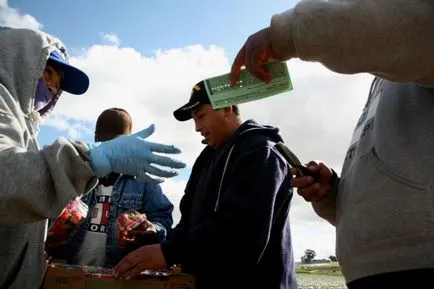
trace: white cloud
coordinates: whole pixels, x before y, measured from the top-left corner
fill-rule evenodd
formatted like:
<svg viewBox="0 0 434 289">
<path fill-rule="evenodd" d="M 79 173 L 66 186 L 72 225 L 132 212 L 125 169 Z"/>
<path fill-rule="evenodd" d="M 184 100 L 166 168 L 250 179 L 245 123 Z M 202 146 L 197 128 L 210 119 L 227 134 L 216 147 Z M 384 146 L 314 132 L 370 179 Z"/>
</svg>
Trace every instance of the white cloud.
<svg viewBox="0 0 434 289">
<path fill-rule="evenodd" d="M 115 43 L 103 45 L 95 45 L 84 50 L 71 58 L 72 63 L 80 67 L 90 75 L 91 87 L 85 95 L 80 96 L 64 95 L 54 111 L 57 120 L 47 124 L 62 128 L 73 126 L 77 131 L 68 131 L 72 136 L 92 132 L 95 120 L 101 111 L 109 107 L 118 106 L 126 109 L 132 114 L 134 121 L 134 130 L 142 129 L 152 123 L 156 123 L 156 131 L 150 139 L 158 142 L 174 144 L 182 148 L 183 153 L 180 157 L 191 165 L 203 147 L 200 136 L 195 132 L 192 122 L 181 123 L 174 120 L 172 111 L 187 101 L 192 87 L 196 82 L 204 78 L 228 72 L 231 64 L 222 48 L 215 46 L 207 47 L 196 45 L 173 49 L 156 51 L 152 57 L 146 57 L 132 48 L 120 47 Z M 294 91 L 240 106 L 243 118 L 254 118 L 261 122 L 278 126 L 287 143 L 299 156 L 301 160 L 306 162 L 312 159 L 321 159 L 339 171 L 351 136 L 352 130 L 363 107 L 372 77 L 367 75 L 344 76 L 333 73 L 317 63 L 303 63 L 297 60 L 293 60 L 288 63 L 294 86 Z M 299 260 L 305 249 L 310 248 L 316 250 L 319 258 L 334 255 L 334 228 L 325 221 L 316 216 L 309 204 L 295 194 L 291 211 L 295 257 Z M 178 203 L 183 194 L 185 181 L 168 180 L 163 186 L 176 208 L 174 220 L 179 220 Z"/>
<path fill-rule="evenodd" d="M 106 44 L 111 45 L 119 46 L 120 44 L 120 40 L 118 36 L 114 33 L 100 33 L 100 35 L 102 38 L 102 39 Z"/>
<path fill-rule="evenodd" d="M 23 28 L 40 29 L 44 26 L 39 22 L 32 16 L 27 14 L 23 14 L 17 9 L 9 7 L 7 0 L 0 0 L 0 26 L 5 26 L 17 28 Z"/>
<path fill-rule="evenodd" d="M 94 45 L 81 54 L 71 58 L 71 62 L 80 67 L 89 74 L 91 85 L 88 92 L 84 95 L 79 96 L 64 94 L 54 110 L 55 116 L 62 119 L 72 119 L 87 120 L 93 124 L 97 117 L 105 108 L 118 106 L 127 109 L 133 117 L 134 122 L 133 129 L 137 131 L 146 127 L 152 123 L 156 123 L 156 131 L 150 139 L 168 143 L 173 143 L 181 147 L 184 152 L 183 156 L 191 166 L 202 146 L 199 136 L 195 133 L 191 122 L 183 123 L 176 122 L 172 115 L 173 110 L 187 101 L 193 84 L 205 76 L 210 76 L 228 71 L 229 62 L 221 48 L 213 46 L 207 48 L 197 45 L 163 51 L 156 51 L 152 58 L 142 56 L 140 53 L 131 48 L 123 48 L 112 45 Z M 52 125 L 49 121 L 46 125 Z"/>
<path fill-rule="evenodd" d="M 165 181 L 165 182 L 161 184 L 162 189 L 165 194 L 171 201 L 174 205 L 174 210 L 173 215 L 174 225 L 176 225 L 180 220 L 180 214 L 179 205 L 178 205 L 184 193 L 184 190 L 187 182 L 186 181 L 182 181 L 169 179 Z"/>
<path fill-rule="evenodd" d="M 66 131 L 67 133 L 66 137 L 77 140 L 78 139 L 82 139 L 83 135 L 89 136 L 93 136 L 92 122 L 87 121 L 74 118 L 70 118 L 60 115 L 53 115 L 45 121 L 44 125 L 52 127 L 62 131 Z"/>
</svg>

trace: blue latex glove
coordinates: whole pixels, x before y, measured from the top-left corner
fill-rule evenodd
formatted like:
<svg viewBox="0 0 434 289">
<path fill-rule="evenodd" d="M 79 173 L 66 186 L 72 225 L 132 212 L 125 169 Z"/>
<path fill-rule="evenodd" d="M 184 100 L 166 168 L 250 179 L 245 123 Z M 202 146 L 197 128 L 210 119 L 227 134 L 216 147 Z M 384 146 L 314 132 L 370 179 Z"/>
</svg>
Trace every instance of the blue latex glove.
<svg viewBox="0 0 434 289">
<path fill-rule="evenodd" d="M 161 183 L 164 179 L 178 175 L 178 171 L 172 170 L 183 168 L 186 166 L 183 162 L 164 156 L 153 153 L 179 154 L 181 150 L 171 145 L 166 145 L 145 141 L 146 138 L 153 134 L 154 130 L 154 124 L 145 129 L 132 135 L 120 136 L 112 140 L 98 143 L 89 144 L 90 150 L 90 162 L 96 176 L 100 178 L 106 176 L 112 172 L 134 176 L 143 181 L 151 183 Z M 169 170 L 162 169 L 151 165 L 155 164 L 160 166 L 172 168 Z"/>
</svg>

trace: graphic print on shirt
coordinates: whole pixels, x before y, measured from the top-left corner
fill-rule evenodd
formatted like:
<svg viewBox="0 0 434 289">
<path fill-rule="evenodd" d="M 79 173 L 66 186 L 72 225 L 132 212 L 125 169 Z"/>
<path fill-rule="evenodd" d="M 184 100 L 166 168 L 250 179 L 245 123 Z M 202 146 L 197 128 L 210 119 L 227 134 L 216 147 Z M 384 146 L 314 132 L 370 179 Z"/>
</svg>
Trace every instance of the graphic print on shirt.
<svg viewBox="0 0 434 289">
<path fill-rule="evenodd" d="M 381 97 L 383 89 L 381 79 L 376 78 L 373 82 L 368 99 L 362 114 L 359 119 L 357 123 L 348 149 L 345 158 L 344 165 L 342 171 L 346 171 L 351 165 L 356 154 L 357 148 L 360 141 L 370 131 L 374 128 L 375 121 L 375 115 L 377 111 L 379 101 Z"/>
<path fill-rule="evenodd" d="M 107 233 L 107 229 L 109 216 L 111 196 L 112 191 L 113 187 L 109 187 L 99 186 L 99 192 L 95 195 L 96 200 L 96 204 L 91 213 L 91 217 L 88 229 L 88 231 L 100 233 Z"/>
</svg>

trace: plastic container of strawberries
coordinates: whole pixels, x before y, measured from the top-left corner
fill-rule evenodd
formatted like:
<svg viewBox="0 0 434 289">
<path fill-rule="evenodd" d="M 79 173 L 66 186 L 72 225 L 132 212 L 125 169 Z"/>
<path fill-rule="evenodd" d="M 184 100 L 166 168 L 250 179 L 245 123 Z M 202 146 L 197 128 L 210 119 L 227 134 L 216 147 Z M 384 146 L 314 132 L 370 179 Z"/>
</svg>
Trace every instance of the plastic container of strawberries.
<svg viewBox="0 0 434 289">
<path fill-rule="evenodd" d="M 116 220 L 115 225 L 118 243 L 120 247 L 125 247 L 125 242 L 128 236 L 128 233 L 142 224 L 147 220 L 145 214 L 142 214 L 135 210 L 130 209 L 119 215 Z"/>
<path fill-rule="evenodd" d="M 66 206 L 55 220 L 53 224 L 50 226 L 49 231 L 52 232 L 51 237 L 52 238 L 59 241 L 63 241 L 66 240 L 73 235 L 76 230 L 81 226 L 85 219 L 87 215 L 88 211 L 88 205 L 78 198 L 69 202 L 68 202 Z"/>
</svg>

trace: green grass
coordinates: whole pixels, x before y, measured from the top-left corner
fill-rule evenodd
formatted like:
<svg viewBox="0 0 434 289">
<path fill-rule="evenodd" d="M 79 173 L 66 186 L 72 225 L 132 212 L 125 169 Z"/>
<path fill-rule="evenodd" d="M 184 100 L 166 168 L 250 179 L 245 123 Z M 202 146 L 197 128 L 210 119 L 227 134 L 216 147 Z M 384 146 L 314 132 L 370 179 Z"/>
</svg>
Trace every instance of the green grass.
<svg viewBox="0 0 434 289">
<path fill-rule="evenodd" d="M 297 265 L 296 268 L 296 273 L 299 274 L 309 274 L 328 275 L 332 275 L 341 276 L 342 274 L 340 267 L 338 263 L 333 262 L 333 263 L 324 264 L 311 266 L 302 264 Z"/>
</svg>

